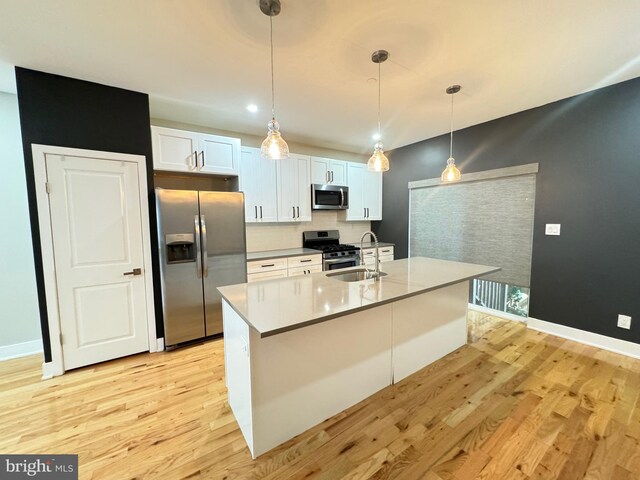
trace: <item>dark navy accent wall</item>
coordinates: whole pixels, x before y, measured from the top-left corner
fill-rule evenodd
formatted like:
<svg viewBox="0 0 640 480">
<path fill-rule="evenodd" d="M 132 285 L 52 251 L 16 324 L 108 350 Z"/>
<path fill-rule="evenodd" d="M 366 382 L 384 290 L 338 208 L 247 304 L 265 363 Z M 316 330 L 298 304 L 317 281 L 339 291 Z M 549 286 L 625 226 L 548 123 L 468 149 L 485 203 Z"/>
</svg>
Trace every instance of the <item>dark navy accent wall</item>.
<svg viewBox="0 0 640 480">
<path fill-rule="evenodd" d="M 155 204 L 153 190 L 153 172 L 148 95 L 140 93 L 17 67 L 16 75 L 28 194 L 32 235 L 45 361 L 51 361 L 51 352 L 43 275 L 31 145 L 40 144 L 142 155 L 146 157 L 147 179 L 149 194 L 150 223 L 152 244 L 152 264 L 154 276 L 154 290 L 160 293 L 160 281 L 157 248 Z M 155 298 L 157 331 L 158 338 L 163 336 L 161 299 L 158 293 Z"/>
<path fill-rule="evenodd" d="M 454 135 L 454 157 L 465 173 L 537 162 L 540 166 L 537 182 L 532 263 L 530 316 L 535 318 L 629 341 L 640 343 L 640 77 L 628 81 L 458 131 Z M 389 153 L 391 168 L 383 177 L 383 220 L 373 224 L 382 241 L 394 242 L 396 258 L 407 257 L 409 181 L 439 177 L 448 156 L 448 134 L 394 150 Z M 633 317 L 631 331 L 618 328 L 616 323 L 619 312 Z M 562 223 L 560 237 L 544 236 L 545 223 Z M 463 109 L 465 104 L 459 103 L 456 109 Z"/>
</svg>

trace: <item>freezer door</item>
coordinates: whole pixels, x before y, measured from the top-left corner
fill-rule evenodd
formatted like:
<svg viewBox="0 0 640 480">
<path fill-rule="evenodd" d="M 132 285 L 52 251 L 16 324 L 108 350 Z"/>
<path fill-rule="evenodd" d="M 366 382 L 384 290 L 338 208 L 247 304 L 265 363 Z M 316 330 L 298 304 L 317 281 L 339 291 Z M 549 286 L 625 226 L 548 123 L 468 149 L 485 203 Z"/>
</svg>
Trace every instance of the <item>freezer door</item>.
<svg viewBox="0 0 640 480">
<path fill-rule="evenodd" d="M 198 200 L 198 191 L 156 189 L 156 198 L 158 210 L 158 226 L 161 263 L 162 295 L 165 332 L 165 345 L 170 346 L 205 336 L 201 252 L 201 245 Z"/>
<path fill-rule="evenodd" d="M 206 192 L 200 191 L 200 208 L 203 248 L 203 268 L 206 334 L 208 336 L 222 333 L 222 313 L 221 296 L 216 287 L 240 283 L 246 283 L 246 261 L 244 199 L 243 193 L 215 192 Z"/>
</svg>

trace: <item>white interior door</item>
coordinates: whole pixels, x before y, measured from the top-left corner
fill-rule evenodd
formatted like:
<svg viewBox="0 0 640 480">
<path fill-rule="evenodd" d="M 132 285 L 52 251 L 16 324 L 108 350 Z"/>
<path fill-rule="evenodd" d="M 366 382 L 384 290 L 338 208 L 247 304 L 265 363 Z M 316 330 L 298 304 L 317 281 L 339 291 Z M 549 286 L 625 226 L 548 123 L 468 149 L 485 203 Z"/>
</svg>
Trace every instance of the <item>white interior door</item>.
<svg viewBox="0 0 640 480">
<path fill-rule="evenodd" d="M 64 364 L 65 370 L 149 350 L 143 240 L 139 186 L 138 165 L 133 162 L 84 157 L 46 154 L 46 165 L 54 256 Z"/>
</svg>

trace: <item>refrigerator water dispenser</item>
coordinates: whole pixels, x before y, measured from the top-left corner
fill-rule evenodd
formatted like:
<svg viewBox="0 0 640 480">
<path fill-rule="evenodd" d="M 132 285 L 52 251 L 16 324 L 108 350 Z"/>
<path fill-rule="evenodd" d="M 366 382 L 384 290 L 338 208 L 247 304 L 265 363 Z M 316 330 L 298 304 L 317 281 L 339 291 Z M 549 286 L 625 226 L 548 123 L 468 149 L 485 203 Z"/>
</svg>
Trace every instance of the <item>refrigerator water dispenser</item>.
<svg viewBox="0 0 640 480">
<path fill-rule="evenodd" d="M 167 234 L 165 237 L 165 241 L 167 252 L 166 258 L 168 264 L 184 263 L 196 261 L 196 253 L 193 234 Z"/>
</svg>

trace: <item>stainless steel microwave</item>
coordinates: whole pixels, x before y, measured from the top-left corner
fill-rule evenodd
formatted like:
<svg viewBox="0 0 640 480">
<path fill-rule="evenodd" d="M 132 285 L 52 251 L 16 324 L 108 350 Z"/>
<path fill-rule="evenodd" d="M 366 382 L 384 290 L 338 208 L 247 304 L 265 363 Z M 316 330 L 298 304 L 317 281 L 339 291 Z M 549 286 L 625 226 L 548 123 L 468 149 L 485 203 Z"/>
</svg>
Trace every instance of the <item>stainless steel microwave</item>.
<svg viewBox="0 0 640 480">
<path fill-rule="evenodd" d="M 320 184 L 312 184 L 311 188 L 312 192 L 312 209 L 317 210 L 343 210 L 348 209 L 349 203 L 349 187 L 343 186 Z"/>
</svg>

